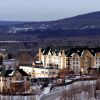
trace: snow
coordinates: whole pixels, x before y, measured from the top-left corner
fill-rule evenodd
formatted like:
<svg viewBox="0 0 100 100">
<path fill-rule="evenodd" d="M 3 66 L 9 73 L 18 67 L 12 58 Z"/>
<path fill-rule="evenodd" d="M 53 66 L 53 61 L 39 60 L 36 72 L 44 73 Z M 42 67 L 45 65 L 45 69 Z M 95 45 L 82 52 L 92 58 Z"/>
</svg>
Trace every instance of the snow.
<svg viewBox="0 0 100 100">
<path fill-rule="evenodd" d="M 73 88 L 74 87 L 78 87 L 82 86 L 83 83 L 85 86 L 90 84 L 91 85 L 92 85 L 93 89 L 92 87 L 92 91 L 94 89 L 94 85 L 93 84 L 97 83 L 95 82 L 97 81 L 77 81 L 79 82 L 75 82 L 69 85 L 57 87 L 54 87 L 54 91 L 53 89 L 50 94 L 49 91 L 50 93 L 50 88 L 49 87 L 45 88 L 43 92 L 45 94 L 42 94 L 40 99 L 38 100 L 45 100 L 42 98 L 45 98 L 47 100 L 61 100 L 61 96 L 62 94 L 65 90 L 66 88 L 66 92 L 67 91 Z M 76 99 L 74 100 L 88 100 L 89 95 L 88 92 L 84 91 L 83 91 L 79 93 L 74 95 L 74 96 Z M 96 100 L 92 95 L 91 100 Z M 65 98 L 68 99 L 70 98 Z M 69 79 L 68 81 L 70 81 Z M 54 99 L 51 99 L 52 98 Z"/>
<path fill-rule="evenodd" d="M 11 71 L 13 72 L 7 75 L 11 76 L 15 73 L 14 72 L 15 71 Z"/>
<path fill-rule="evenodd" d="M 43 94 L 48 94 L 50 91 L 50 87 L 45 87 L 47 88 L 44 88 Z"/>
<path fill-rule="evenodd" d="M 31 96 L 18 96 L 20 95 L 16 96 L 6 96 L 0 95 L 0 100 L 37 100 L 35 95 L 34 97 L 33 95 Z"/>
<path fill-rule="evenodd" d="M 13 81 L 15 80 L 11 81 L 11 83 L 21 83 L 25 81 L 21 80 Z"/>
<path fill-rule="evenodd" d="M 35 86 L 31 86 L 32 90 L 35 90 L 40 89 L 42 85 L 33 85 Z"/>
<path fill-rule="evenodd" d="M 68 79 L 64 81 L 67 82 L 65 83 L 73 81 Z"/>
</svg>

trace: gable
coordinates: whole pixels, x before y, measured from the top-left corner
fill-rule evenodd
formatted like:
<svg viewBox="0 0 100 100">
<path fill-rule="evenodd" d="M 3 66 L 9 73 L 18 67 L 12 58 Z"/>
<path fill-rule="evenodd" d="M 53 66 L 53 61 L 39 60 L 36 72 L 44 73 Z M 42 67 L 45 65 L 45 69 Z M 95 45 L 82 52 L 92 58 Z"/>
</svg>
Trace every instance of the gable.
<svg viewBox="0 0 100 100">
<path fill-rule="evenodd" d="M 71 56 L 74 58 L 79 58 L 79 55 L 77 53 L 73 53 Z"/>
<path fill-rule="evenodd" d="M 93 56 L 88 50 L 84 50 L 82 54 L 82 56 L 83 58 L 88 57 L 92 58 Z"/>
<path fill-rule="evenodd" d="M 17 70 L 16 69 L 13 75 L 13 76 L 17 77 L 21 77 L 22 76 L 20 72 Z"/>
</svg>

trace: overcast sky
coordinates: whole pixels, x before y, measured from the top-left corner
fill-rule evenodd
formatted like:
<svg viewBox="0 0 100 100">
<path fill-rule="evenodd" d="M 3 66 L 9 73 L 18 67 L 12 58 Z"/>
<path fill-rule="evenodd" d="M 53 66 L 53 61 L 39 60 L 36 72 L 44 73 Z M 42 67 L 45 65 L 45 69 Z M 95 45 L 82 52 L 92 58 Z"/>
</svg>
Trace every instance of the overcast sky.
<svg viewBox="0 0 100 100">
<path fill-rule="evenodd" d="M 90 12 L 99 11 L 100 11 L 100 0 L 0 0 L 0 20 L 9 20 L 16 21 L 14 20 L 19 21 L 17 20 L 22 21 L 41 21 L 54 20 L 70 17 L 86 13 Z"/>
</svg>

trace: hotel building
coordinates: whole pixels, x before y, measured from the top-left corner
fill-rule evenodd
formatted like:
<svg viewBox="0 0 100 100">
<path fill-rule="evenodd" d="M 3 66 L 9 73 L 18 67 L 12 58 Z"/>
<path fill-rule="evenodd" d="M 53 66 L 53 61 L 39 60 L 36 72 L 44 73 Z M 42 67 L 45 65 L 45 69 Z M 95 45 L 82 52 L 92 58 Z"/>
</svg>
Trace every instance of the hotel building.
<svg viewBox="0 0 100 100">
<path fill-rule="evenodd" d="M 39 54 L 38 52 L 39 62 L 40 60 L 43 64 L 43 66 L 48 67 L 58 68 L 60 69 L 69 68 L 73 70 L 75 72 L 77 72 L 75 73 L 82 71 L 80 70 L 84 71 L 88 70 L 87 69 L 91 67 L 92 68 L 99 68 L 100 66 L 100 48 L 69 48 L 61 50 L 53 49 L 52 49 L 49 47 L 45 48 L 47 49 L 43 49 L 39 48 Z"/>
</svg>

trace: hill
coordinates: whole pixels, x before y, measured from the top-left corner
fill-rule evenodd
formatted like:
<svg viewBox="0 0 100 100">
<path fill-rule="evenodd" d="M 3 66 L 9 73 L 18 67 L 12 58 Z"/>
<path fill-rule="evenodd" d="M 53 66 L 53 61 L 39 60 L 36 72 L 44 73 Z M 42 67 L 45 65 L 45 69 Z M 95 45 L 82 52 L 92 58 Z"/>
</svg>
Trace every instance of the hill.
<svg viewBox="0 0 100 100">
<path fill-rule="evenodd" d="M 6 47 L 7 49 L 7 41 L 11 41 L 10 43 L 15 43 L 13 42 L 12 41 L 19 41 L 23 42 L 19 48 L 23 49 L 27 48 L 29 49 L 33 48 L 34 49 L 40 47 L 44 47 L 49 45 L 58 46 L 64 46 L 62 47 L 69 46 L 86 46 L 95 47 L 100 46 L 100 12 L 95 12 L 91 13 L 80 15 L 74 17 L 68 18 L 63 19 L 54 21 L 36 22 L 19 22 L 13 21 L 15 22 L 5 21 L 0 21 L 0 43 L 2 44 L 2 41 L 5 41 L 6 45 L 5 43 L 6 46 L 3 46 L 1 45 L 0 48 L 2 47 L 2 48 Z M 31 45 L 30 43 L 31 41 Z"/>
</svg>

